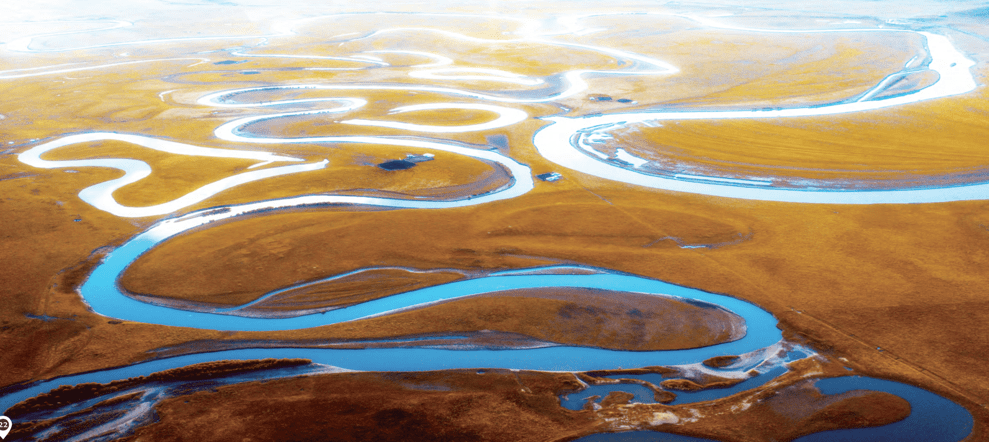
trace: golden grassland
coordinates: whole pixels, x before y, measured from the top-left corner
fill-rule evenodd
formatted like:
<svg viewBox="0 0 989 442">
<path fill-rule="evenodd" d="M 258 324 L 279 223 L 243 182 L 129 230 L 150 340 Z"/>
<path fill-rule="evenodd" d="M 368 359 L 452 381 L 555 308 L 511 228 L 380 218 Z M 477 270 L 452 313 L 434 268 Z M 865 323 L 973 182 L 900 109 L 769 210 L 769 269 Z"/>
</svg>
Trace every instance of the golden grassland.
<svg viewBox="0 0 989 442">
<path fill-rule="evenodd" d="M 989 275 L 989 219 L 986 201 L 906 205 L 804 205 L 724 199 L 636 188 L 559 169 L 539 156 L 531 145 L 531 134 L 545 123 L 530 119 L 511 128 L 443 137 L 483 146 L 491 135 L 507 135 L 510 156 L 530 166 L 535 174 L 557 170 L 565 177 L 512 200 L 459 209 L 360 212 L 350 208 L 287 211 L 225 222 L 171 239 L 138 260 L 123 277 L 123 285 L 136 293 L 206 303 L 237 304 L 279 288 L 369 266 L 486 271 L 572 262 L 624 271 L 749 300 L 774 314 L 789 337 L 807 341 L 833 361 L 841 358 L 858 373 L 906 381 L 960 402 L 977 417 L 973 441 L 986 433 L 989 374 L 980 356 L 989 353 L 989 309 L 984 283 Z M 0 159 L 0 273 L 5 301 L 0 306 L 0 336 L 10 350 L 0 353 L 1 385 L 138 362 L 154 349 L 199 340 L 353 339 L 495 329 L 550 341 L 629 349 L 661 348 L 673 345 L 657 324 L 641 339 L 630 340 L 617 324 L 628 317 L 627 310 L 598 298 L 489 296 L 460 300 L 383 318 L 293 332 L 229 333 L 114 321 L 90 312 L 74 290 L 103 252 L 150 226 L 156 219 L 120 219 L 79 201 L 78 190 L 121 175 L 110 169 L 44 170 L 25 167 L 13 155 L 51 137 L 94 129 L 146 134 L 209 147 L 268 149 L 313 160 L 330 159 L 329 169 L 234 188 L 187 210 L 315 192 L 451 196 L 498 188 L 509 179 L 499 166 L 444 153 L 407 171 L 384 172 L 373 164 L 420 151 L 381 146 L 248 146 L 216 140 L 211 132 L 220 123 L 258 111 L 215 109 L 194 105 L 195 97 L 228 88 L 313 80 L 295 70 L 243 76 L 239 71 L 275 65 L 259 59 L 243 65 L 186 67 L 196 61 L 156 62 L 139 68 L 93 72 L 76 81 L 56 76 L 0 83 L 5 99 L 0 140 L 17 142 Z M 645 158 L 656 153 L 645 145 L 661 145 L 663 158 L 693 161 L 715 169 L 744 164 L 756 175 L 852 178 L 900 173 L 936 174 L 989 165 L 978 146 L 986 131 L 985 87 L 971 94 L 869 113 L 804 120 L 680 123 L 626 135 L 637 142 L 624 148 Z M 611 77 L 591 80 L 592 90 L 649 103 L 758 106 L 785 95 L 812 103 L 861 92 L 906 61 L 917 42 L 910 40 L 877 52 L 878 39 L 821 38 L 822 52 L 800 63 L 772 66 L 768 63 L 813 48 L 813 38 L 768 47 L 750 34 L 731 49 L 741 53 L 756 45 L 763 62 L 753 77 L 715 78 L 733 65 L 690 65 L 687 55 L 713 44 L 709 31 L 693 31 L 694 44 L 678 41 L 654 55 L 697 75 L 655 79 Z M 445 400 L 498 405 L 512 425 L 470 405 L 467 428 L 484 427 L 477 440 L 537 429 L 533 437 L 601 431 L 604 418 L 645 411 L 613 401 L 608 414 L 542 412 L 565 382 L 554 377 L 535 405 L 505 396 L 518 382 L 501 373 L 496 387 L 453 378 L 462 391 L 448 395 L 426 414 L 443 417 L 457 409 Z M 410 393 L 369 374 L 260 383 L 190 396 L 199 407 L 172 400 L 158 409 L 163 422 L 138 432 L 137 439 L 200 431 L 219 416 L 196 411 L 223 400 L 214 414 L 253 407 L 252 395 L 286 385 L 359 391 L 373 387 L 380 406 L 364 408 L 345 429 L 360 433 L 356 422 L 389 409 L 408 411 L 436 399 L 429 392 Z M 48 160 L 123 156 L 151 163 L 155 175 L 114 195 L 124 204 L 157 204 L 251 165 L 239 160 L 180 158 L 117 143 L 66 147 L 45 156 Z M 547 63 L 533 65 L 518 45 L 487 52 L 483 46 L 437 38 L 408 43 L 479 64 L 535 76 L 574 68 L 558 48 L 543 49 Z M 377 101 L 358 118 L 402 119 L 384 114 L 390 107 L 433 100 L 402 93 L 373 93 Z M 321 396 L 308 392 L 296 396 L 266 394 L 279 410 L 319 409 Z M 276 131 L 396 135 L 392 130 L 278 124 Z M 897 409 L 896 400 L 874 395 L 832 407 L 866 410 Z M 613 111 L 621 106 L 577 97 L 560 101 L 577 113 Z M 837 86 L 822 64 L 833 63 L 835 73 L 875 53 L 876 57 Z M 595 331 L 579 325 L 559 316 L 566 309 L 594 309 Z M 766 404 L 740 419 L 739 435 L 765 422 Z M 832 406 L 818 404 L 814 415 L 791 417 L 807 429 L 825 420 Z M 674 343 L 720 340 L 710 328 L 677 336 Z M 352 51 L 397 47 L 402 38 L 386 35 Z M 165 76 L 199 70 L 223 71 L 180 77 L 208 84 L 172 83 Z M 614 68 L 607 58 L 585 54 L 588 69 Z M 695 434 L 742 438 L 711 431 L 736 422 L 709 423 Z M 333 72 L 321 81 L 354 81 L 361 74 Z M 409 423 L 411 414 L 381 414 L 382 422 Z M 550 104 L 525 107 L 534 116 L 550 115 Z M 400 75 L 381 69 L 374 78 L 398 82 Z M 483 113 L 463 113 L 464 122 L 486 121 Z M 796 385 L 790 395 L 807 398 L 812 392 Z M 500 24 L 486 31 L 470 27 L 462 32 L 502 33 Z M 333 407 L 354 406 L 343 393 Z M 408 121 L 442 125 L 439 117 Z M 797 170 L 810 164 L 828 173 Z M 984 60 L 978 81 L 985 83 Z M 159 99 L 159 92 L 180 89 Z M 666 34 L 654 38 L 690 38 Z"/>
<path fill-rule="evenodd" d="M 278 291 L 277 295 L 268 296 L 244 310 L 259 315 L 274 314 L 281 311 L 287 314 L 298 311 L 338 306 L 345 306 L 421 288 L 455 281 L 464 277 L 463 272 L 438 270 L 426 272 L 414 272 L 403 269 L 384 268 L 363 270 L 358 273 L 325 281 L 319 281 L 293 288 Z M 222 296 L 205 296 L 201 293 L 170 293 L 164 296 L 154 295 L 143 297 L 153 301 L 169 301 L 182 299 L 181 295 L 185 294 L 194 307 L 195 303 L 203 304 L 203 299 L 210 299 L 205 305 L 220 305 L 231 307 L 244 304 L 256 300 L 258 293 L 249 288 L 242 292 L 235 292 Z"/>
<path fill-rule="evenodd" d="M 637 105 L 624 105 L 615 102 L 593 103 L 598 106 L 643 108 L 658 105 L 664 108 L 682 109 L 753 108 L 821 104 L 849 98 L 866 91 L 885 76 L 901 70 L 905 62 L 915 55 L 922 59 L 927 55 L 916 36 L 905 34 L 794 34 L 780 39 L 778 35 L 729 30 L 691 29 L 687 21 L 688 31 L 660 32 L 632 38 L 623 32 L 589 34 L 579 43 L 598 44 L 642 54 L 670 63 L 680 69 L 679 73 L 654 76 L 630 76 L 617 81 L 611 76 L 593 78 L 589 81 L 594 91 L 639 101 Z M 593 112 L 587 103 L 572 100 L 564 102 L 578 114 Z M 646 18 L 622 17 L 634 23 L 639 20 L 644 27 Z"/>
<path fill-rule="evenodd" d="M 623 34 L 580 37 L 574 43 L 616 47 L 667 61 L 681 69 L 680 74 L 652 76 L 607 76 L 587 79 L 594 92 L 634 99 L 643 104 L 665 103 L 682 106 L 720 105 L 726 102 L 756 106 L 781 104 L 779 99 L 792 96 L 797 104 L 815 103 L 844 98 L 863 91 L 887 74 L 897 71 L 912 55 L 924 56 L 915 37 L 885 34 L 792 36 L 783 41 L 753 33 L 700 30 L 691 30 L 629 39 Z M 68 81 L 55 76 L 49 84 L 40 76 L 45 91 L 32 91 L 19 85 L 8 98 L 27 97 L 34 106 L 41 101 L 38 92 L 47 95 L 84 94 L 87 99 L 71 101 L 57 100 L 77 120 L 88 113 L 79 106 L 88 100 L 96 101 L 90 107 L 126 108 L 130 114 L 113 123 L 125 123 L 154 113 L 151 109 L 165 110 L 167 96 L 153 104 L 149 98 L 157 93 L 178 88 L 173 94 L 191 94 L 195 97 L 214 90 L 216 83 L 231 88 L 278 84 L 325 82 L 342 83 L 352 82 L 421 84 L 421 80 L 407 76 L 409 55 L 373 54 L 390 62 L 399 61 L 397 66 L 352 71 L 312 69 L 361 67 L 369 64 L 336 60 L 299 61 L 288 59 L 229 56 L 219 58 L 237 60 L 247 63 L 217 66 L 215 56 L 191 69 L 198 60 L 175 60 L 136 65 L 121 72 L 97 70 L 71 75 L 91 81 Z M 561 73 L 575 66 L 596 70 L 624 69 L 612 58 L 589 50 L 536 43 L 466 41 L 415 29 L 404 29 L 336 45 L 321 39 L 296 37 L 291 47 L 280 48 L 277 43 L 255 51 L 262 55 L 286 53 L 326 56 L 347 56 L 375 50 L 424 50 L 453 56 L 454 64 L 443 68 L 488 67 L 536 77 Z M 444 86 L 461 87 L 498 94 L 529 88 L 507 83 L 472 80 L 451 80 Z M 588 102 L 582 94 L 559 101 L 576 114 L 634 106 Z M 185 43 L 157 53 L 159 58 L 182 57 L 204 47 L 208 43 Z M 141 107 L 126 106 L 114 101 L 126 97 L 142 99 Z M 385 101 L 389 103 L 415 104 L 408 96 Z M 102 88 L 115 82 L 123 87 L 108 95 Z M 126 72 L 155 72 L 138 81 Z M 145 98 L 133 93 L 148 84 Z M 459 29 L 472 36 L 478 29 Z M 160 82 L 161 77 L 178 83 Z M 433 61 L 419 56 L 422 63 Z"/>
<path fill-rule="evenodd" d="M 989 115 L 980 104 L 988 97 L 983 89 L 969 95 L 935 103 L 921 103 L 877 111 L 831 116 L 827 118 L 790 118 L 746 120 L 668 121 L 661 127 L 633 126 L 614 133 L 617 139 L 608 144 L 623 148 L 633 154 L 653 161 L 692 166 L 712 172 L 739 176 L 850 180 L 880 180 L 913 179 L 922 184 L 933 176 L 966 173 L 981 173 L 989 162 L 983 141 L 989 134 L 984 122 Z M 965 178 L 947 177 L 947 182 L 963 182 L 981 179 L 981 174 Z M 938 118 L 930 118 L 931 112 L 937 112 Z"/>
</svg>

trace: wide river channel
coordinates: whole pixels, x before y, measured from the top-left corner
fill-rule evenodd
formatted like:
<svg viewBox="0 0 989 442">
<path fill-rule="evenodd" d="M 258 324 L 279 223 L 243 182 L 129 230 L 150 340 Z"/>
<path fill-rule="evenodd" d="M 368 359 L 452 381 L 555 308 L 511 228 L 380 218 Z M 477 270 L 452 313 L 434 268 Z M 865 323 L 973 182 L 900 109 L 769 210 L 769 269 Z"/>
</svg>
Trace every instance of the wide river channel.
<svg viewBox="0 0 989 442">
<path fill-rule="evenodd" d="M 488 193 L 450 200 L 435 201 L 321 194 L 300 196 L 201 210 L 161 221 L 112 251 L 99 263 L 78 291 L 95 313 L 116 319 L 169 326 L 232 331 L 265 331 L 303 329 L 357 320 L 454 299 L 499 291 L 552 287 L 569 287 L 633 292 L 690 301 L 727 309 L 745 319 L 746 333 L 740 340 L 701 348 L 664 351 L 623 351 L 570 346 L 512 349 L 373 348 L 360 350 L 316 348 L 257 348 L 185 355 L 38 382 L 17 390 L 8 389 L 0 400 L 0 410 L 61 385 L 113 381 L 202 362 L 232 359 L 305 358 L 321 364 L 355 370 L 382 371 L 418 371 L 469 368 L 498 368 L 572 372 L 663 365 L 693 365 L 713 356 L 749 354 L 776 344 L 783 338 L 773 315 L 743 300 L 598 268 L 569 273 L 566 268 L 538 268 L 500 273 L 426 288 L 321 313 L 285 318 L 263 318 L 184 310 L 141 302 L 121 292 L 118 278 L 140 256 L 176 235 L 217 222 L 233 222 L 238 217 L 272 210 L 346 204 L 408 209 L 439 209 L 474 205 L 521 196 L 536 186 L 529 167 L 501 153 L 459 143 L 394 137 L 348 136 L 269 138 L 250 133 L 249 126 L 260 121 L 347 112 L 367 104 L 363 98 L 332 97 L 287 101 L 238 101 L 238 97 L 297 90 L 353 94 L 363 90 L 425 91 L 503 104 L 548 102 L 581 93 L 588 88 L 581 75 L 673 75 L 679 70 L 665 62 L 619 50 L 551 41 L 544 36 L 531 36 L 526 40 L 607 54 L 639 67 L 638 71 L 607 72 L 576 70 L 558 75 L 555 81 L 527 77 L 495 69 L 437 69 L 448 57 L 415 51 L 435 61 L 409 73 L 413 78 L 449 81 L 483 78 L 522 85 L 557 84 L 561 90 L 537 98 L 493 95 L 446 87 L 403 85 L 292 85 L 228 90 L 204 95 L 197 103 L 205 106 L 262 108 L 283 104 L 325 102 L 339 105 L 328 109 L 278 113 L 235 119 L 217 128 L 214 135 L 222 140 L 255 144 L 314 143 L 374 144 L 451 152 L 499 165 L 512 175 L 511 182 Z M 732 119 L 801 117 L 867 111 L 965 93 L 975 88 L 970 61 L 943 36 L 921 31 L 930 60 L 926 67 L 940 76 L 935 83 L 911 93 L 883 99 L 870 99 L 876 91 L 859 100 L 830 105 L 767 110 L 640 112 L 578 117 L 545 117 L 549 124 L 536 132 L 532 143 L 542 156 L 568 170 L 644 187 L 725 197 L 807 203 L 875 204 L 880 203 L 920 203 L 989 198 L 989 184 L 917 189 L 837 191 L 771 188 L 756 182 L 650 175 L 602 160 L 580 149 L 574 140 L 580 133 L 648 121 L 687 119 Z M 311 162 L 266 152 L 206 148 L 134 134 L 92 132 L 67 136 L 35 146 L 18 156 L 27 165 L 42 168 L 112 167 L 125 171 L 124 177 L 83 188 L 80 198 L 100 209 L 122 217 L 145 217 L 176 213 L 237 185 L 267 178 L 327 168 L 327 160 Z M 252 169 L 207 185 L 171 202 L 145 207 L 126 207 L 114 200 L 113 191 L 151 175 L 148 164 L 132 159 L 44 160 L 42 154 L 64 146 L 103 140 L 120 141 L 178 155 L 253 159 L 259 162 Z M 891 381 L 849 377 L 818 381 L 819 388 L 829 394 L 858 388 L 891 392 L 909 401 L 914 411 L 905 421 L 875 429 L 846 430 L 808 436 L 800 440 L 902 440 L 901 435 L 925 435 L 923 440 L 958 441 L 972 431 L 972 417 L 963 407 L 924 390 Z M 528 118 L 526 112 L 495 104 L 438 103 L 394 108 L 393 113 L 448 109 L 472 110 L 496 114 L 490 122 L 458 126 L 434 126 L 374 120 L 343 120 L 339 124 L 382 127 L 429 134 L 478 131 L 511 126 Z M 708 26 L 748 32 L 912 32 L 903 30 L 847 29 L 820 31 L 775 31 L 729 27 L 699 17 L 680 16 Z M 729 388 L 716 396 L 697 396 L 699 401 L 730 395 Z M 928 430 L 932 421 L 942 425 L 936 435 Z M 386 65 L 381 59 L 364 56 L 363 60 Z M 18 40 L 26 52 L 31 42 Z M 454 38 L 472 38 L 444 31 Z M 602 434 L 586 441 L 610 437 Z M 266 167 L 281 162 L 294 164 Z"/>
</svg>

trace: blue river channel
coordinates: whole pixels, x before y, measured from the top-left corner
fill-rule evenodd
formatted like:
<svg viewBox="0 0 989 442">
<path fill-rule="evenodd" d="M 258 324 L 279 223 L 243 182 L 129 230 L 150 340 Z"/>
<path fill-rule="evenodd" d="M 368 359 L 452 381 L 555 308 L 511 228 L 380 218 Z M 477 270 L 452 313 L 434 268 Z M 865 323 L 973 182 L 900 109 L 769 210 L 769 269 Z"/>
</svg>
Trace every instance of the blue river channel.
<svg viewBox="0 0 989 442">
<path fill-rule="evenodd" d="M 973 429 L 974 421 L 970 413 L 958 404 L 926 390 L 898 382 L 866 377 L 851 376 L 818 380 L 815 384 L 822 394 L 833 395 L 855 390 L 879 391 L 894 394 L 908 401 L 912 410 L 908 417 L 898 422 L 876 427 L 825 431 L 797 438 L 794 442 L 886 442 L 890 441 L 907 442 L 957 442 L 967 437 Z M 579 438 L 573 442 L 707 442 L 712 440 L 652 431 L 631 431 L 616 433 L 601 433 Z M 643 387 L 634 384 L 608 387 L 635 387 L 648 391 Z M 618 391 L 633 391 L 626 388 L 619 388 Z"/>
</svg>

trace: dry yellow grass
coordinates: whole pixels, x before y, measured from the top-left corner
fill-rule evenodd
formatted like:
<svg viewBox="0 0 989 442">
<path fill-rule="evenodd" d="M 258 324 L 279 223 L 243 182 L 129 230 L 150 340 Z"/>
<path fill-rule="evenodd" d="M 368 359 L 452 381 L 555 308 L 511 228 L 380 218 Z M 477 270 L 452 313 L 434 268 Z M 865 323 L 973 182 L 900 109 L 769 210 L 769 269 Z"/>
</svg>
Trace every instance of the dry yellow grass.
<svg viewBox="0 0 989 442">
<path fill-rule="evenodd" d="M 506 134 L 509 155 L 540 173 L 558 170 L 565 178 L 512 200 L 463 209 L 362 212 L 334 209 L 276 213 L 223 223 L 169 240 L 142 258 L 126 274 L 122 284 L 136 292 L 203 302 L 239 302 L 279 288 L 369 266 L 492 270 L 573 262 L 624 271 L 750 300 L 780 318 L 787 335 L 847 360 L 858 372 L 912 382 L 962 403 L 976 414 L 976 438 L 984 434 L 989 377 L 980 356 L 989 353 L 989 305 L 984 298 L 984 282 L 989 276 L 989 218 L 985 201 L 914 205 L 832 206 L 743 201 L 641 189 L 569 172 L 541 158 L 531 145 L 532 133 L 544 123 L 533 119 L 507 129 L 449 136 L 451 140 L 483 145 L 489 135 Z M 544 339 L 625 348 L 660 344 L 660 340 L 627 342 L 570 328 L 538 329 L 567 305 L 554 298 L 485 297 L 442 304 L 392 317 L 297 332 L 231 333 L 116 322 L 91 312 L 74 290 L 99 254 L 85 262 L 94 250 L 118 244 L 150 226 L 155 219 L 120 220 L 78 200 L 79 189 L 119 176 L 118 170 L 88 169 L 71 172 L 27 168 L 12 155 L 60 134 L 97 130 L 147 134 L 208 147 L 272 149 L 311 160 L 330 158 L 332 169 L 236 188 L 187 210 L 314 192 L 378 193 L 443 197 L 496 188 L 508 180 L 498 166 L 447 154 L 402 173 L 386 173 L 369 164 L 421 152 L 382 146 L 245 146 L 214 139 L 216 125 L 261 111 L 215 109 L 194 104 L 197 97 L 220 90 L 268 84 L 359 81 L 420 83 L 400 68 L 353 72 L 265 70 L 292 66 L 286 60 L 252 59 L 250 64 L 189 66 L 197 61 L 164 61 L 88 73 L 72 80 L 57 76 L 0 82 L 5 106 L 0 127 L 6 153 L 0 156 L 0 279 L 3 283 L 0 336 L 11 350 L 0 353 L 1 385 L 131 363 L 146 358 L 149 350 L 195 341 L 351 339 L 499 328 Z M 986 92 L 983 87 L 972 94 L 869 113 L 805 120 L 681 123 L 622 135 L 640 145 L 633 153 L 648 156 L 662 150 L 663 157 L 696 162 L 715 170 L 800 177 L 850 179 L 906 174 L 932 175 L 983 168 L 987 159 L 979 144 L 987 132 Z M 865 37 L 800 37 L 766 46 L 765 39 L 745 33 L 714 49 L 716 32 L 695 30 L 638 41 L 603 34 L 597 42 L 631 50 L 656 46 L 649 54 L 683 67 L 678 77 L 609 77 L 589 80 L 593 92 L 671 107 L 775 105 L 782 94 L 802 103 L 819 103 L 860 93 L 910 58 L 918 42 L 908 38 L 879 50 L 883 41 Z M 612 69 L 617 65 L 606 56 L 510 43 L 494 49 L 433 36 L 414 42 L 395 33 L 347 45 L 335 52 L 328 45 L 303 47 L 327 56 L 396 46 L 414 50 L 424 45 L 457 59 L 459 66 L 494 67 L 537 77 L 573 68 Z M 95 154 L 80 146 L 52 152 L 48 158 L 81 158 L 108 155 L 144 159 L 155 167 L 155 176 L 117 192 L 121 202 L 137 205 L 157 203 L 242 169 L 250 162 L 178 158 L 108 142 Z M 382 118 L 394 106 L 438 100 L 443 96 L 377 92 L 370 108 L 345 118 Z M 559 102 L 577 113 L 608 112 L 628 106 L 576 96 Z M 168 57 L 221 47 L 229 42 L 162 46 L 140 56 Z M 507 27 L 445 22 L 430 25 L 497 38 Z M 270 128 L 291 133 L 344 133 L 340 127 L 280 124 Z M 761 61 L 751 68 L 715 59 L 720 50 Z M 819 43 L 822 51 L 800 63 L 771 66 L 771 62 L 810 50 Z M 372 28 L 360 16 L 336 23 L 361 33 Z M 550 115 L 560 109 L 546 103 L 524 107 L 534 116 Z M 595 318 L 613 323 L 626 316 L 616 308 Z M 985 49 L 980 49 L 979 82 L 986 82 Z M 484 121 L 485 114 L 461 113 L 462 122 Z M 92 53 L 71 53 L 81 63 L 101 59 Z M 374 26 L 407 23 L 406 17 L 388 17 Z M 872 397 L 863 409 L 890 402 Z M 582 308 L 595 303 L 583 297 L 572 302 Z M 351 132 L 396 135 L 387 129 Z M 684 249 L 679 245 L 708 245 L 712 248 Z M 433 125 L 451 122 L 434 114 Z M 595 41 L 593 33 L 574 42 Z M 212 61 L 236 57 L 210 55 Z M 47 321 L 25 315 L 48 315 Z"/>
<path fill-rule="evenodd" d="M 925 184 L 938 175 L 949 175 L 933 184 L 952 184 L 981 181 L 985 170 L 989 165 L 989 153 L 985 152 L 983 140 L 989 135 L 989 129 L 983 123 L 986 113 L 975 106 L 987 97 L 983 90 L 964 97 L 857 114 L 836 115 L 823 118 L 795 118 L 750 120 L 664 121 L 661 127 L 633 126 L 615 132 L 616 139 L 601 150 L 620 147 L 635 155 L 658 162 L 683 166 L 693 166 L 709 173 L 732 176 L 795 179 L 903 181 L 899 186 Z M 872 182 L 871 186 L 883 186 L 885 182 Z"/>
</svg>

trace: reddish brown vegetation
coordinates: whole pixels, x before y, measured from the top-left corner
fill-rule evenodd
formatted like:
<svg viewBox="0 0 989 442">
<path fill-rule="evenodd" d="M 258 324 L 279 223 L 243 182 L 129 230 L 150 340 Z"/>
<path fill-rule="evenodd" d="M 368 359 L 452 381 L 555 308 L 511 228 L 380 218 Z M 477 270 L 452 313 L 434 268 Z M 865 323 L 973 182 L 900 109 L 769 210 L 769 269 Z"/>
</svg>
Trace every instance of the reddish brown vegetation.
<svg viewBox="0 0 989 442">
<path fill-rule="evenodd" d="M 224 387 L 215 392 L 203 392 L 164 401 L 158 408 L 160 422 L 140 429 L 130 440 L 194 439 L 204 441 L 223 441 L 248 437 L 258 440 L 304 440 L 327 439 L 343 441 L 542 441 L 556 439 L 561 435 L 574 434 L 593 426 L 593 414 L 562 409 L 558 404 L 557 390 L 579 388 L 572 375 L 487 370 L 482 374 L 472 371 L 385 374 L 363 373 L 316 376 Z"/>
<path fill-rule="evenodd" d="M 734 363 L 740 359 L 739 356 L 716 356 L 703 361 L 703 365 L 713 368 L 721 368 L 726 367 Z"/>
<path fill-rule="evenodd" d="M 7 410 L 6 414 L 13 418 L 86 400 L 141 386 L 147 383 L 202 380 L 258 371 L 307 365 L 312 362 L 305 359 L 265 359 L 246 361 L 219 361 L 196 364 L 137 377 L 114 381 L 106 384 L 90 383 L 63 386 L 18 403 Z"/>
</svg>

